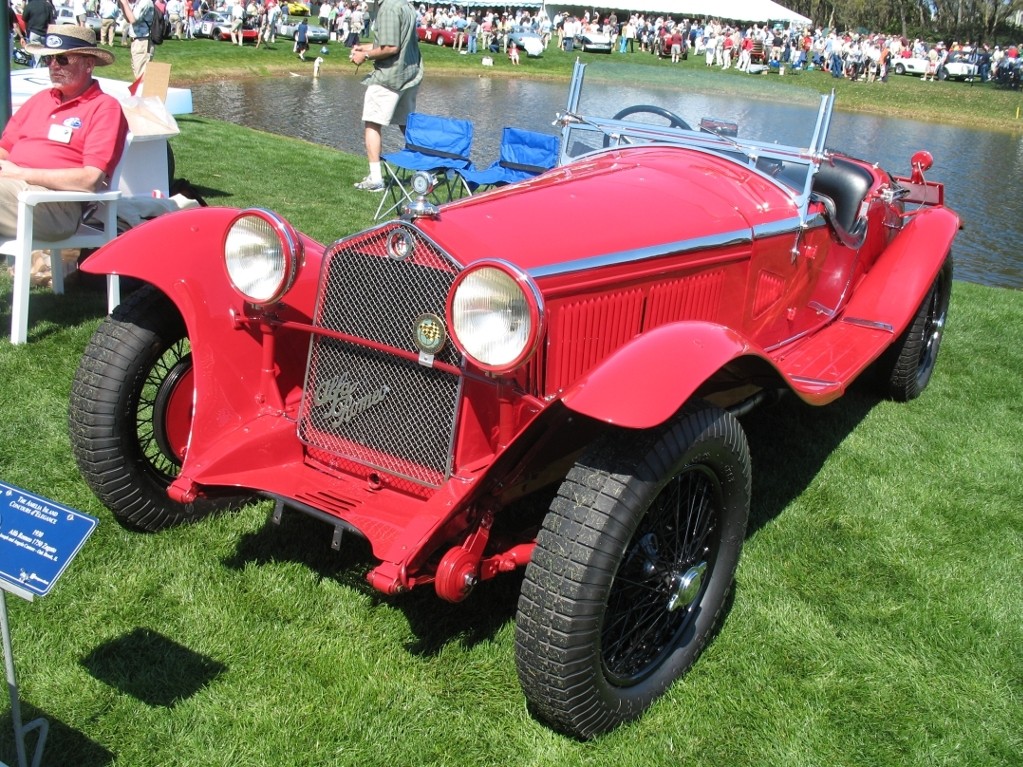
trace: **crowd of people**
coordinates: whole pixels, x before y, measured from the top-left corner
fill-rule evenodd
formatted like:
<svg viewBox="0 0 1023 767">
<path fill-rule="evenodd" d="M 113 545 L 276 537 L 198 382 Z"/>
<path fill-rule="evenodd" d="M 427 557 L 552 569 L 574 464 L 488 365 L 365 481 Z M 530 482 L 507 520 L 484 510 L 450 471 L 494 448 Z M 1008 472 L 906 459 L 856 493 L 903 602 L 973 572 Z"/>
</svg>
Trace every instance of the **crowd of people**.
<svg viewBox="0 0 1023 767">
<path fill-rule="evenodd" d="M 921 39 L 910 40 L 897 35 L 846 33 L 791 24 L 737 24 L 715 19 L 681 19 L 637 13 L 620 16 L 613 11 L 604 15 L 588 11 L 577 14 L 562 11 L 549 18 L 544 10 L 523 9 L 500 13 L 496 11 L 466 12 L 458 6 L 417 6 L 418 23 L 422 26 L 456 30 L 456 47 L 470 51 L 496 49 L 505 50 L 511 30 L 526 29 L 536 33 L 546 47 L 554 42 L 563 49 L 584 32 L 608 34 L 617 53 L 650 53 L 678 62 L 693 56 L 706 65 L 747 71 L 757 66 L 825 69 L 835 77 L 885 82 L 898 58 L 917 58 L 928 62 L 923 77 L 933 80 L 950 55 L 959 55 L 977 67 L 979 81 L 988 81 L 1019 67 L 1019 46 L 991 46 L 978 42 L 927 43 Z"/>
<path fill-rule="evenodd" d="M 509 36 L 513 30 L 528 30 L 540 37 L 545 48 L 554 43 L 565 49 L 583 32 L 599 32 L 610 36 L 616 52 L 623 54 L 650 53 L 678 62 L 694 56 L 706 65 L 749 71 L 757 66 L 824 69 L 836 77 L 885 82 L 899 58 L 914 58 L 927 62 L 923 79 L 936 79 L 949 56 L 958 55 L 976 66 L 978 81 L 1002 78 L 1020 68 L 1018 46 L 991 46 L 978 42 L 926 43 L 918 38 L 912 41 L 897 35 L 845 33 L 790 24 L 741 24 L 712 19 L 681 19 L 637 13 L 559 12 L 550 18 L 544 9 L 476 10 L 457 5 L 413 4 L 417 26 L 455 31 L 455 49 L 467 53 L 508 51 Z M 173 37 L 185 39 L 197 37 L 199 21 L 209 10 L 225 11 L 232 18 L 232 42 L 243 43 L 242 26 L 258 30 L 257 43 L 272 42 L 280 24 L 299 3 L 277 0 L 55 0 L 72 5 L 75 17 L 84 25 L 86 13 L 95 11 L 102 21 L 100 44 L 112 46 L 117 29 L 125 46 L 133 44 L 132 24 L 127 16 L 142 3 L 163 5 L 173 26 Z M 352 49 L 369 30 L 366 0 L 330 0 L 307 6 L 313 18 L 335 39 Z M 16 0 L 14 10 L 32 15 L 39 32 L 56 18 L 43 19 L 38 9 L 52 4 L 53 0 Z M 517 59 L 517 50 L 508 53 Z"/>
</svg>

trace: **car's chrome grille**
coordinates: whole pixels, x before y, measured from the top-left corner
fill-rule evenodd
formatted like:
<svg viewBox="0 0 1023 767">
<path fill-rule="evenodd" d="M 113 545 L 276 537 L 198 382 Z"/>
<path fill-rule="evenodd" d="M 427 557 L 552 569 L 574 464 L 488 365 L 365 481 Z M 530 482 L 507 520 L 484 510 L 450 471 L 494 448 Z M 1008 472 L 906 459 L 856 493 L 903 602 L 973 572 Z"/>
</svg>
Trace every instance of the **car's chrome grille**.
<svg viewBox="0 0 1023 767">
<path fill-rule="evenodd" d="M 370 342 L 368 346 L 315 335 L 312 345 L 299 424 L 299 437 L 310 445 L 375 468 L 430 485 L 440 485 L 449 470 L 460 377 L 377 348 L 383 346 L 419 354 L 415 343 L 417 319 L 429 313 L 443 320 L 447 294 L 455 276 L 455 267 L 415 229 L 403 224 L 392 224 L 334 244 L 325 257 L 314 324 Z M 462 359 L 449 341 L 436 355 L 436 360 L 458 367 Z M 407 252 L 405 259 L 395 256 Z"/>
</svg>

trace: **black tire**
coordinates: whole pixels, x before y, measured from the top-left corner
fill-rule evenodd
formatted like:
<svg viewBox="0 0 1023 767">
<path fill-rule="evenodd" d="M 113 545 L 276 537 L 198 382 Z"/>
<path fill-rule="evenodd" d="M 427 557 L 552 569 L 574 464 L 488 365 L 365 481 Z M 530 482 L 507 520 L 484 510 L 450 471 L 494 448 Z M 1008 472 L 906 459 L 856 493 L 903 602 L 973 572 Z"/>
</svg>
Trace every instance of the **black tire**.
<svg viewBox="0 0 1023 767">
<path fill-rule="evenodd" d="M 84 353 L 74 378 L 69 407 L 69 430 L 74 457 L 87 484 L 124 527 L 147 532 L 200 519 L 217 510 L 234 507 L 247 499 L 236 495 L 217 498 L 203 498 L 188 504 L 175 503 L 165 492 L 180 470 L 180 458 L 172 448 L 164 418 L 174 386 L 191 372 L 191 355 L 184 322 L 169 299 L 150 285 L 136 290 L 97 328 Z"/>
<path fill-rule="evenodd" d="M 896 63 L 894 67 L 895 74 L 900 75 L 904 75 L 906 72 L 906 68 L 904 64 L 900 63 Z"/>
<path fill-rule="evenodd" d="M 532 711 L 540 718 L 577 737 L 591 738 L 638 716 L 692 665 L 716 626 L 732 584 L 746 528 L 750 498 L 750 460 L 745 436 L 738 422 L 724 411 L 696 402 L 663 427 L 648 431 L 617 432 L 598 443 L 567 475 L 547 515 L 523 583 L 516 621 L 516 658 L 519 678 Z"/>
<path fill-rule="evenodd" d="M 906 402 L 919 396 L 927 386 L 934 371 L 947 317 L 952 287 L 953 257 L 949 254 L 918 310 L 912 323 L 881 359 L 880 372 L 885 384 L 887 396 L 896 401 Z"/>
</svg>

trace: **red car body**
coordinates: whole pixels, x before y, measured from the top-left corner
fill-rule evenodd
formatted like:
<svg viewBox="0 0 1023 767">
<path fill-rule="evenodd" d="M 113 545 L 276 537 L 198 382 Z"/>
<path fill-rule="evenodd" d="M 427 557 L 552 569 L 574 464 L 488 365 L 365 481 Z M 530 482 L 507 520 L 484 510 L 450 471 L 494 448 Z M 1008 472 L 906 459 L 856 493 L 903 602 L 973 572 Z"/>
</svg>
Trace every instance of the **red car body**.
<svg viewBox="0 0 1023 767">
<path fill-rule="evenodd" d="M 695 658 L 730 586 L 748 507 L 748 459 L 734 417 L 780 390 L 818 406 L 834 401 L 867 369 L 892 368 L 892 397 L 914 398 L 928 382 L 947 308 L 957 216 L 942 205 L 942 188 L 922 178 L 930 159 L 919 153 L 908 178 L 893 177 L 875 165 L 830 153 L 760 147 L 738 159 L 732 138 L 693 131 L 681 136 L 640 125 L 566 115 L 565 146 L 584 129 L 609 146 L 585 153 L 534 179 L 392 221 L 323 247 L 269 213 L 210 208 L 164 216 L 122 236 L 87 260 L 85 271 L 132 276 L 152 285 L 108 319 L 85 354 L 71 404 L 72 440 L 85 477 L 123 523 L 144 530 L 189 520 L 252 492 L 276 500 L 275 516 L 295 508 L 367 539 L 378 562 L 367 578 L 388 595 L 430 584 L 444 600 L 462 600 L 477 582 L 529 564 L 520 611 L 520 677 L 539 715 L 576 735 L 591 736 L 639 713 Z M 720 515 L 704 532 L 717 542 L 693 560 L 653 555 L 677 521 L 640 536 L 653 512 L 601 511 L 601 500 L 573 501 L 572 520 L 592 520 L 600 535 L 632 541 L 624 551 L 605 541 L 591 546 L 625 569 L 638 556 L 656 587 L 650 613 L 673 622 L 636 661 L 610 657 L 608 628 L 622 612 L 609 595 L 596 645 L 593 700 L 580 710 L 558 680 L 572 672 L 571 647 L 553 660 L 538 649 L 555 628 L 542 622 L 563 602 L 582 605 L 567 552 L 566 499 L 585 496 L 580 466 L 612 488 L 621 472 L 588 455 L 596 442 L 606 454 L 665 435 L 681 462 L 653 484 L 667 488 L 697 464 L 713 487 L 691 495 Z M 280 239 L 293 271 L 283 294 L 258 303 L 242 298 L 219 258 L 240 216 Z M 111 370 L 108 355 L 138 326 L 167 348 L 186 337 L 189 346 L 165 363 L 142 359 Z M 524 339 L 508 358 L 486 361 L 464 336 L 473 321 L 498 325 L 511 314 L 510 327 Z M 546 521 L 515 511 L 521 499 L 563 483 Z M 517 299 L 494 313 L 477 295 L 493 279 Z M 601 565 L 578 577 L 603 585 Z M 137 380 L 156 371 L 151 397 Z M 522 222 L 551 221 L 531 237 Z M 570 621 L 587 622 L 581 606 L 568 610 Z M 115 423 L 125 409 L 148 418 Z M 105 406 L 103 390 L 124 389 Z M 639 138 L 630 146 L 620 141 L 629 129 Z M 625 532 L 610 528 L 634 515 Z M 795 186 L 778 180 L 795 169 Z"/>
<path fill-rule="evenodd" d="M 416 30 L 419 41 L 432 44 L 443 47 L 451 47 L 455 45 L 457 33 L 455 29 L 451 28 L 427 27 L 418 26 Z"/>
</svg>

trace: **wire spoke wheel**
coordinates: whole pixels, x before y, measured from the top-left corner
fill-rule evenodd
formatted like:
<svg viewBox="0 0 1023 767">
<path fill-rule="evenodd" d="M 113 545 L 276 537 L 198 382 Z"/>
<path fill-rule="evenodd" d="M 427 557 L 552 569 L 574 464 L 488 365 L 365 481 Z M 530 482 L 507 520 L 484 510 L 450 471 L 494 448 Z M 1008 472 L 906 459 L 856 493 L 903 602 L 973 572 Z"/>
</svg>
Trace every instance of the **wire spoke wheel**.
<svg viewBox="0 0 1023 767">
<path fill-rule="evenodd" d="M 201 518 L 214 511 L 235 507 L 245 500 L 247 496 L 231 495 L 201 498 L 186 504 L 172 501 L 166 491 L 181 471 L 191 433 L 194 385 L 191 349 L 185 325 L 172 302 L 154 288 L 148 285 L 134 292 L 98 327 L 84 353 L 74 379 L 68 417 L 72 448 L 83 478 L 121 524 L 131 529 L 151 531 Z"/>
<path fill-rule="evenodd" d="M 191 383 L 191 361 L 190 346 L 187 339 L 181 339 L 170 346 L 165 353 L 158 358 L 147 374 L 142 386 L 135 411 L 136 431 L 140 456 L 151 466 L 152 470 L 169 484 L 179 473 L 186 443 L 175 443 L 175 434 L 180 435 L 182 428 L 169 422 L 172 418 L 185 416 L 190 424 L 190 413 L 180 414 L 180 397 L 187 397 L 190 411 L 191 389 L 183 390 L 181 383 L 184 378 Z"/>
<path fill-rule="evenodd" d="M 603 660 L 609 676 L 618 685 L 632 684 L 643 679 L 683 637 L 695 617 L 706 573 L 712 566 L 719 542 L 716 535 L 720 493 L 716 477 L 701 469 L 689 469 L 669 483 L 661 492 L 634 536 L 609 595 L 602 640 Z"/>
<path fill-rule="evenodd" d="M 942 266 L 909 327 L 881 359 L 879 372 L 886 381 L 887 394 L 894 400 L 904 402 L 917 398 L 928 385 L 935 368 L 948 314 L 952 287 L 953 261 L 950 254 Z"/>
<path fill-rule="evenodd" d="M 519 676 L 530 707 L 537 716 L 578 737 L 591 738 L 639 715 L 692 665 L 712 633 L 725 606 L 744 537 L 750 497 L 749 451 L 741 428 L 731 415 L 703 403 L 692 403 L 667 425 L 650 431 L 616 431 L 597 443 L 569 472 L 545 520 L 525 576 L 516 621 L 516 653 Z"/>
</svg>

